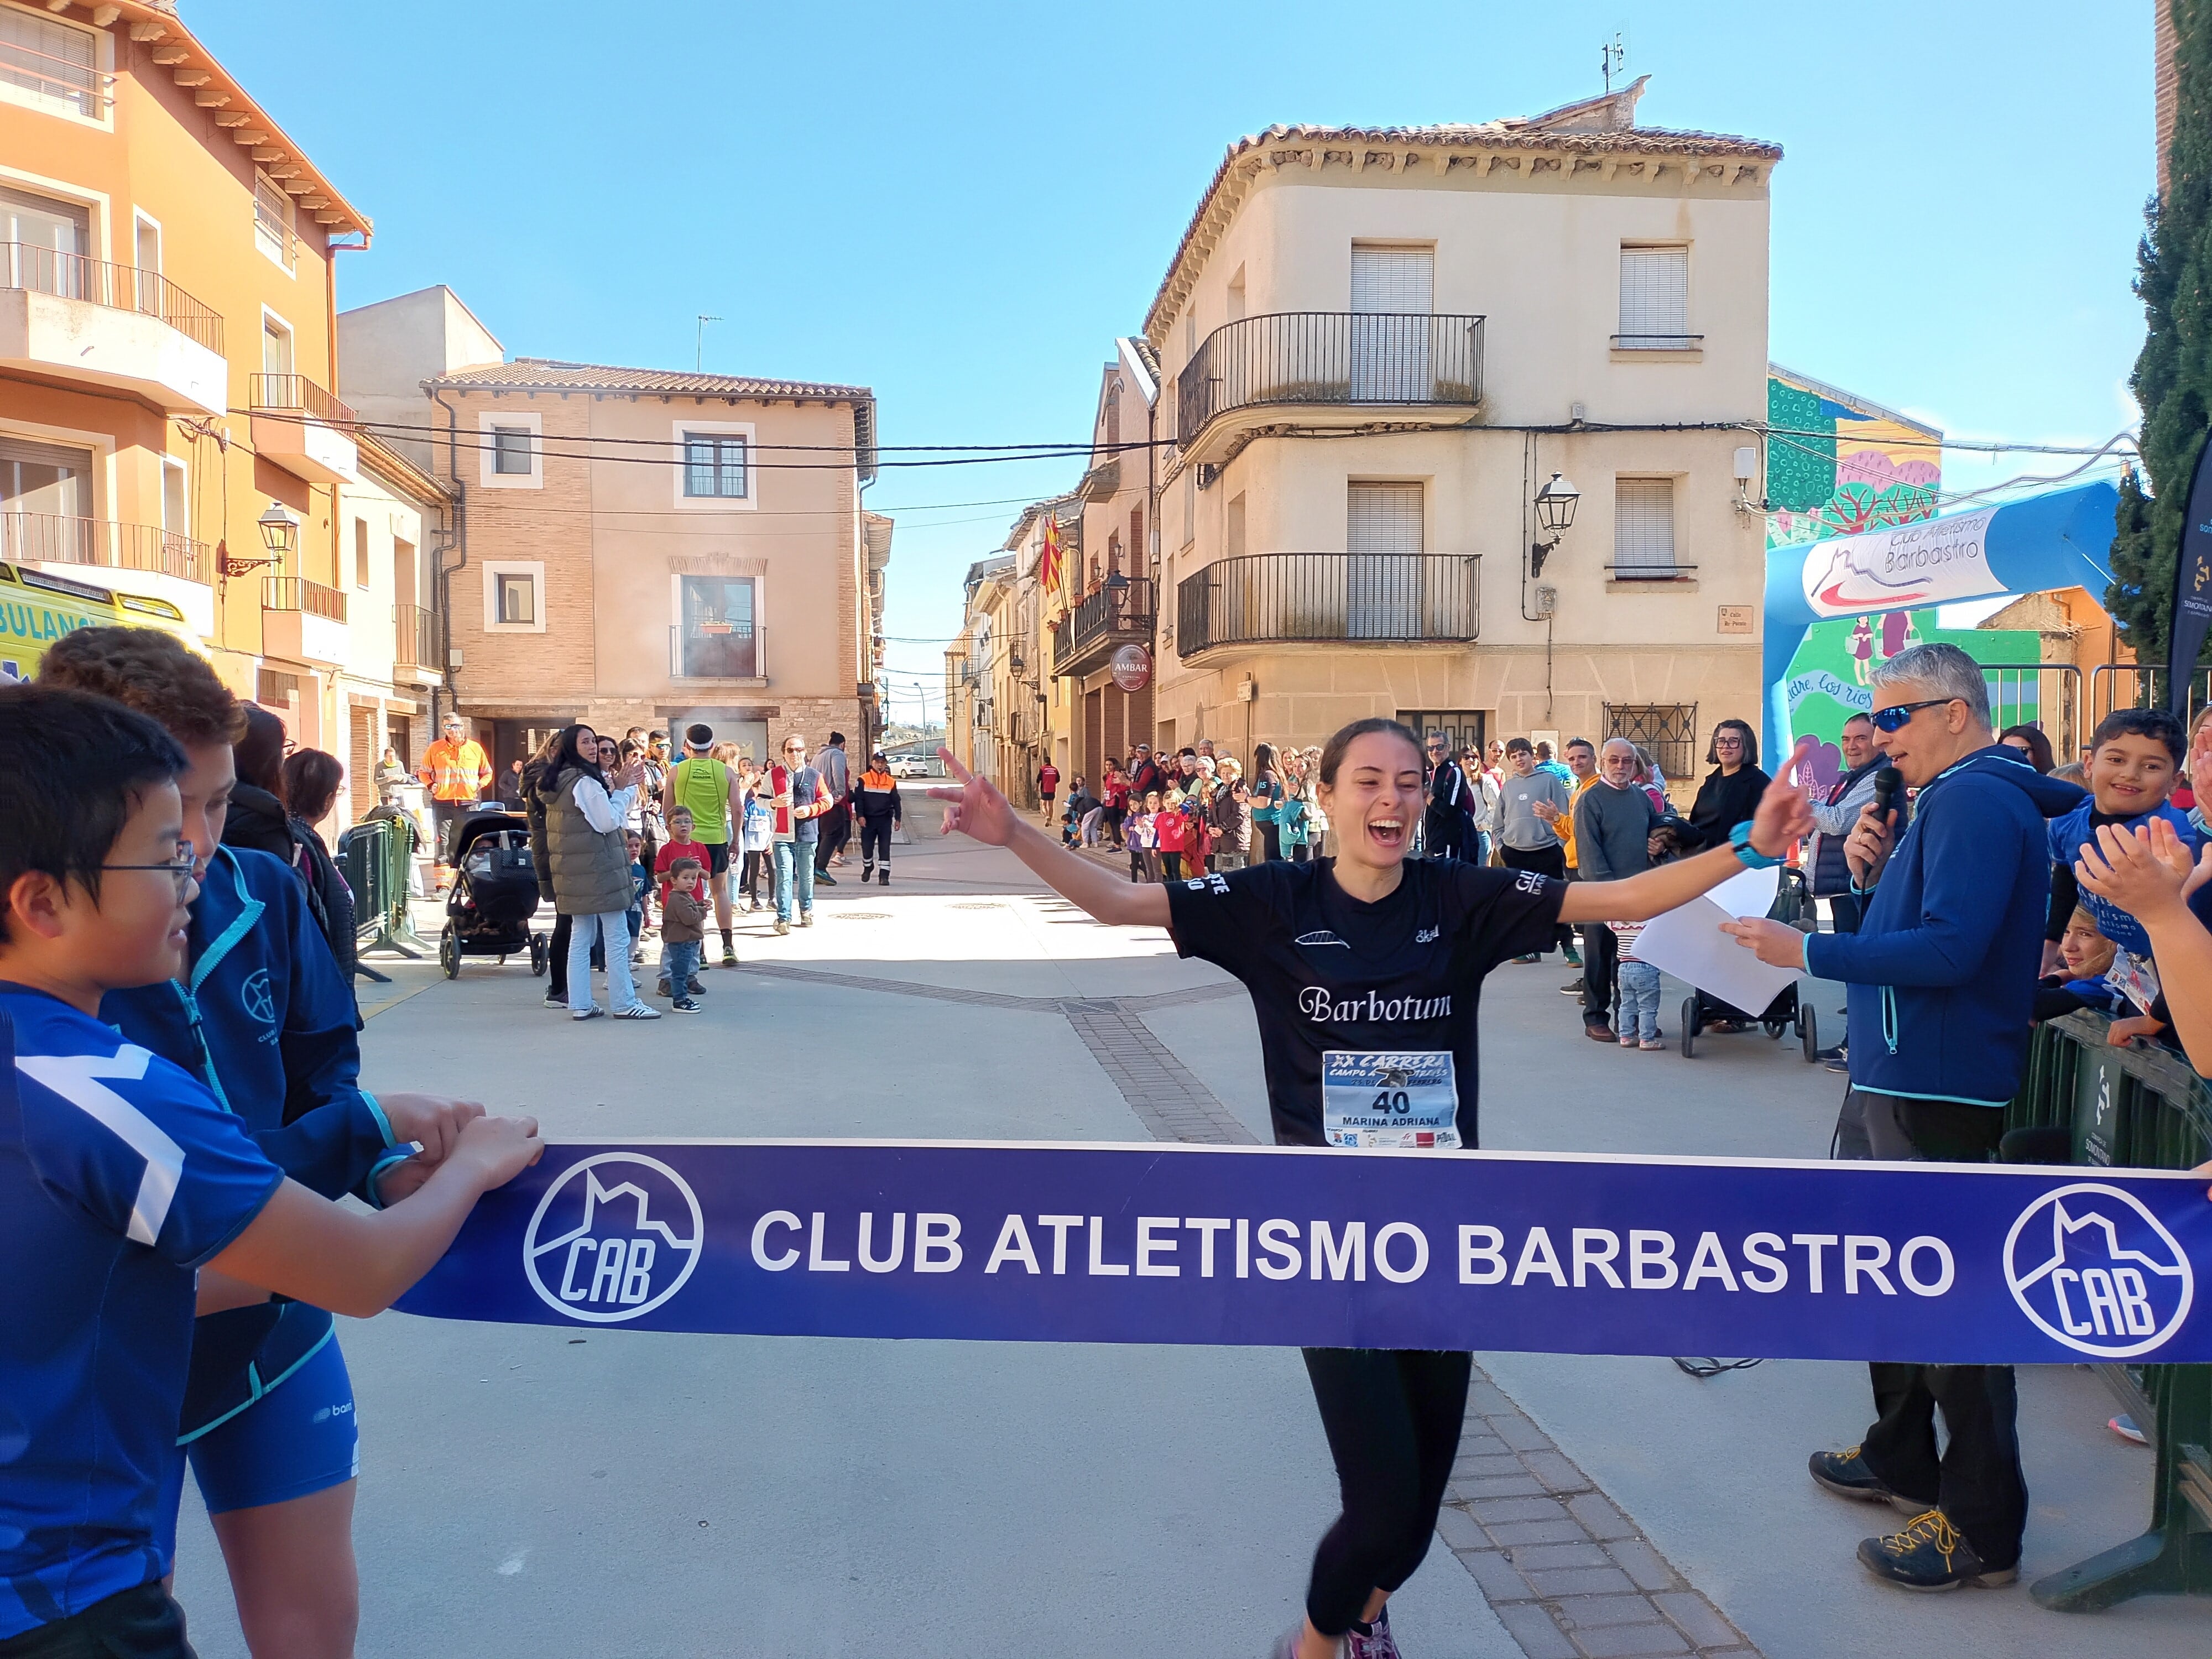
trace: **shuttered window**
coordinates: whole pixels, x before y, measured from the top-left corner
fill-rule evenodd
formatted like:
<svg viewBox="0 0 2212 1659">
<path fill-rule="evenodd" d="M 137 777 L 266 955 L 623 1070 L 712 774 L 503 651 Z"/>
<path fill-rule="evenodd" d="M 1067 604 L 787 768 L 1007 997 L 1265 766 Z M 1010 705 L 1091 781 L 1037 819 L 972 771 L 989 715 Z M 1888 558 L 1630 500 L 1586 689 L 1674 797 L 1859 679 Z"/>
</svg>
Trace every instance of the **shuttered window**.
<svg viewBox="0 0 2212 1659">
<path fill-rule="evenodd" d="M 97 70 L 96 40 L 91 31 L 0 7 L 0 82 L 65 103 L 88 118 L 100 118 L 106 112 L 105 77 Z"/>
<path fill-rule="evenodd" d="M 1348 487 L 1347 551 L 1352 554 L 1417 554 L 1423 550 L 1424 490 L 1420 483 L 1352 483 Z"/>
<path fill-rule="evenodd" d="M 1697 343 L 1687 331 L 1687 248 L 1679 247 L 1622 247 L 1620 256 L 1620 327 L 1615 343 L 1625 349 L 1676 349 Z"/>
<path fill-rule="evenodd" d="M 1624 580 L 1674 576 L 1677 571 L 1674 539 L 1674 484 L 1672 479 L 1622 478 L 1616 482 L 1614 574 Z"/>
<path fill-rule="evenodd" d="M 1360 313 L 1429 313 L 1433 310 L 1434 251 L 1424 248 L 1376 247 L 1354 245 L 1352 251 L 1351 311 Z"/>
</svg>

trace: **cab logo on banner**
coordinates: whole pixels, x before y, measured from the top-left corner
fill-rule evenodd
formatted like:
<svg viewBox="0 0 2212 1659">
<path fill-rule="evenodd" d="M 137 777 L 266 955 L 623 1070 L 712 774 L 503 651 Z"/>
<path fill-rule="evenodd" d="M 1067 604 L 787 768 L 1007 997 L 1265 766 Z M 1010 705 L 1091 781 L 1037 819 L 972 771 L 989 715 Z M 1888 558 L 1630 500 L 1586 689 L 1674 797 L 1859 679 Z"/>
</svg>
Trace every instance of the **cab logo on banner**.
<svg viewBox="0 0 2212 1659">
<path fill-rule="evenodd" d="M 2045 1194 L 2021 1213 L 2006 1238 L 2006 1278 L 2016 1303 L 2039 1328 L 2055 1340 L 2083 1353 L 2114 1361 L 2138 1357 L 2159 1348 L 2181 1328 L 2193 1302 L 2193 1273 L 2180 1244 L 2150 1211 L 2131 1194 L 2103 1183 L 2079 1183 Z"/>
<path fill-rule="evenodd" d="M 585 1322 L 615 1323 L 639 1318 L 665 1304 L 681 1290 L 698 1264 L 705 1234 L 701 1206 L 690 1185 L 667 1164 L 651 1157 L 605 1152 L 572 1165 L 547 1189 L 532 1217 L 521 1246 L 524 1271 L 540 1299 L 563 1316 Z"/>
<path fill-rule="evenodd" d="M 399 1305 L 433 1317 L 749 1334 L 1745 1356 L 1990 1364 L 2112 1359 L 2212 1362 L 2212 1320 L 2195 1304 L 2194 1267 L 2212 1255 L 2212 1207 L 2201 1179 L 2154 1172 L 2051 1169 L 1266 1148 L 708 1140 L 549 1148 L 539 1165 L 481 1201 L 449 1253 Z"/>
</svg>

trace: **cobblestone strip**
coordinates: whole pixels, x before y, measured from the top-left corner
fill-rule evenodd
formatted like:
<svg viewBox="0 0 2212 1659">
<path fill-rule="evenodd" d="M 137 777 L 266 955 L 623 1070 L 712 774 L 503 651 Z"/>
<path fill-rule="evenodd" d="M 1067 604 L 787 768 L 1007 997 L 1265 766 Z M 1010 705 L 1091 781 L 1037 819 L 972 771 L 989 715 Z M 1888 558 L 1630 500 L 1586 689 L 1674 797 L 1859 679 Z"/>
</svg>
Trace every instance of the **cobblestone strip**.
<svg viewBox="0 0 2212 1659">
<path fill-rule="evenodd" d="M 1253 1145 L 1256 1138 L 1174 1055 L 1130 1008 L 1135 999 L 1066 1000 L 1058 1004 L 1072 1026 L 1149 1132 L 1160 1140 L 1218 1145 Z"/>
<path fill-rule="evenodd" d="M 1758 1649 L 1663 1558 L 1640 1530 L 1477 1364 L 1459 1455 L 1438 1523 L 1438 1535 L 1475 1578 L 1499 1619 L 1530 1659 L 1612 1659 L 1617 1656 L 1728 1656 L 1757 1659 Z"/>
</svg>

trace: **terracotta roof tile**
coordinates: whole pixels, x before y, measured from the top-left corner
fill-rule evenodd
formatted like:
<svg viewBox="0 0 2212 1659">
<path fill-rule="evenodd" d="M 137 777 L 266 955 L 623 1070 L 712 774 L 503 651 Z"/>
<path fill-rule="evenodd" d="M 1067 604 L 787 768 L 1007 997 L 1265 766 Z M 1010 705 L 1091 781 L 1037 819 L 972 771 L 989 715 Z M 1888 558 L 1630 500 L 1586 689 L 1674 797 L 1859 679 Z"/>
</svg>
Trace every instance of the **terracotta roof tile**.
<svg viewBox="0 0 2212 1659">
<path fill-rule="evenodd" d="M 873 401 L 872 390 L 862 386 L 602 365 L 525 357 L 505 362 L 463 368 L 437 377 L 435 385 L 458 389 L 504 390 L 606 391 L 672 395 L 778 398 L 802 398 L 836 401 Z"/>
</svg>

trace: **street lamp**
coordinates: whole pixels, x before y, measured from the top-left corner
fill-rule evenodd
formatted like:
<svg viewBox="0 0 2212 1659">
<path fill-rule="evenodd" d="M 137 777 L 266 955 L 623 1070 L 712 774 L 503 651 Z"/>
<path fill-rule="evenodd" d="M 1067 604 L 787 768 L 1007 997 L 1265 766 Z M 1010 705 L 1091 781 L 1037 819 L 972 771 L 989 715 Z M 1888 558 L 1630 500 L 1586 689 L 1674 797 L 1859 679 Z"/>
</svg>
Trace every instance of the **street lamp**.
<svg viewBox="0 0 2212 1659">
<path fill-rule="evenodd" d="M 1530 554 L 1530 577 L 1540 576 L 1547 557 L 1558 545 L 1563 532 L 1571 526 L 1580 492 L 1556 471 L 1534 497 L 1538 527 L 1550 534 L 1550 539 L 1532 544 Z"/>
<path fill-rule="evenodd" d="M 282 564 L 286 556 L 298 550 L 301 520 L 280 502 L 272 499 L 257 522 L 268 557 L 258 559 L 242 559 L 228 556 L 225 543 L 221 562 L 222 573 L 226 577 L 240 576 L 255 568 Z"/>
</svg>

